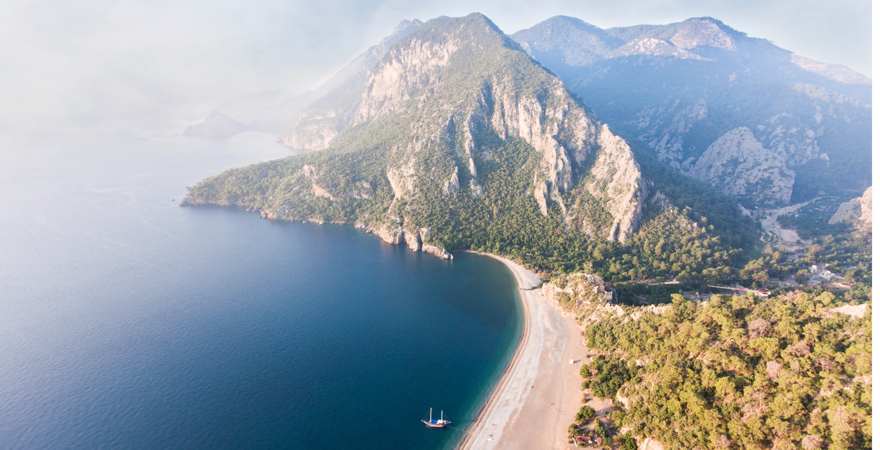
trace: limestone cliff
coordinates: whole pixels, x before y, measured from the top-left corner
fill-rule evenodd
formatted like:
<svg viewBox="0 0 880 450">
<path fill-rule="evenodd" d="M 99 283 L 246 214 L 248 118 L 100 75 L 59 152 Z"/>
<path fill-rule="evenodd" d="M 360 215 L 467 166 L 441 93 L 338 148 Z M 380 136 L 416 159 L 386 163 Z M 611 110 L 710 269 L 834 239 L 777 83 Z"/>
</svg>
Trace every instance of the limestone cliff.
<svg viewBox="0 0 880 450">
<path fill-rule="evenodd" d="M 872 229 L 872 187 L 868 187 L 865 191 L 862 196 L 854 198 L 841 204 L 828 222 L 831 224 L 846 223 L 852 224 L 855 229 L 861 232 L 870 233 Z"/>
<path fill-rule="evenodd" d="M 459 20 L 441 19 L 413 33 L 415 37 L 389 50 L 384 59 L 369 76 L 351 126 L 367 125 L 386 116 L 403 113 L 416 119 L 407 143 L 393 146 L 388 176 L 397 201 L 404 200 L 416 190 L 426 174 L 416 169 L 419 154 L 433 147 L 452 147 L 460 153 L 462 159 L 448 161 L 443 172 L 449 181 L 445 190 L 456 189 L 464 176 L 472 193 L 480 193 L 478 166 L 480 147 L 488 139 L 521 140 L 533 147 L 540 157 L 533 178 L 532 194 L 542 214 L 547 215 L 553 206 L 566 215 L 568 207 L 563 197 L 583 180 L 589 193 L 603 205 L 612 218 L 609 224 L 575 223 L 582 230 L 600 228 L 609 239 L 624 240 L 636 229 L 640 212 L 639 196 L 642 188 L 639 168 L 627 144 L 587 115 L 585 111 L 569 94 L 559 79 L 536 66 L 484 16 L 475 14 Z"/>
<path fill-rule="evenodd" d="M 740 127 L 727 132 L 710 145 L 693 167 L 691 174 L 732 195 L 749 198 L 760 204 L 785 204 L 789 202 L 794 182 L 794 173 L 786 167 L 784 160 L 778 153 L 768 151 L 755 137 L 748 128 Z"/>
<path fill-rule="evenodd" d="M 394 31 L 380 42 L 359 55 L 310 93 L 311 99 L 295 118 L 288 131 L 281 136 L 281 142 L 294 149 L 312 151 L 325 149 L 338 134 L 350 125 L 357 106 L 358 96 L 365 80 L 369 73 L 393 45 L 406 37 L 423 22 L 416 20 L 405 20 L 398 25 Z"/>
<path fill-rule="evenodd" d="M 628 144 L 603 124 L 592 118 L 557 77 L 539 65 L 485 16 L 474 14 L 460 18 L 444 17 L 413 25 L 383 49 L 382 56 L 362 74 L 360 83 L 344 83 L 344 91 L 358 90 L 344 117 L 337 115 L 331 131 L 317 133 L 325 151 L 228 172 L 192 188 L 187 201 L 193 204 L 227 204 L 260 211 L 266 216 L 288 220 L 318 220 L 354 223 L 390 242 L 447 258 L 445 245 L 468 245 L 461 227 L 479 217 L 492 221 L 500 215 L 525 217 L 531 208 L 561 230 L 574 230 L 598 238 L 624 241 L 638 226 L 645 187 L 638 164 Z"/>
</svg>

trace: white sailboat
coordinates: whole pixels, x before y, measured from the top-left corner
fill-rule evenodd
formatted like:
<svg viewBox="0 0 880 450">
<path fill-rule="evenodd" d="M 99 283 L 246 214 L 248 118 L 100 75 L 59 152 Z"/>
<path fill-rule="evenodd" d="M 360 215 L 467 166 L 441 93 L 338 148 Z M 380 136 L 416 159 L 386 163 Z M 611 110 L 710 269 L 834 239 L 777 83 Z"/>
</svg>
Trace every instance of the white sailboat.
<svg viewBox="0 0 880 450">
<path fill-rule="evenodd" d="M 450 420 L 444 418 L 443 410 L 441 410 L 440 419 L 433 419 L 432 408 L 429 408 L 429 417 L 426 419 L 421 419 L 421 421 L 426 427 L 434 429 L 441 429 L 447 426 L 452 423 Z"/>
</svg>

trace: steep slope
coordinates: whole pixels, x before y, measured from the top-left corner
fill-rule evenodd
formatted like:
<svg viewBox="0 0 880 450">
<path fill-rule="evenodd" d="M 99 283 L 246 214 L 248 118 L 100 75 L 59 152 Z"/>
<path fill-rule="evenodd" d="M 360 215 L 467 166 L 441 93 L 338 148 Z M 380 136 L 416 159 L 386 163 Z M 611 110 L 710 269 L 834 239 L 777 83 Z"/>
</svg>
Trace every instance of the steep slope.
<svg viewBox="0 0 880 450">
<path fill-rule="evenodd" d="M 591 117 L 569 93 L 559 79 L 539 65 L 483 15 L 475 14 L 460 18 L 441 17 L 419 25 L 388 48 L 381 60 L 368 72 L 350 114 L 340 121 L 327 150 L 227 172 L 192 187 L 185 203 L 228 205 L 259 211 L 266 217 L 288 220 L 352 222 L 391 242 L 444 255 L 444 248 L 513 246 L 512 251 L 543 253 L 565 251 L 549 244 L 549 239 L 563 239 L 571 234 L 618 241 L 626 240 L 638 227 L 645 188 L 639 167 L 627 143 Z"/>
<path fill-rule="evenodd" d="M 868 187 L 860 197 L 857 197 L 842 203 L 829 220 L 829 224 L 838 224 L 842 223 L 851 224 L 855 230 L 864 233 L 871 233 L 872 229 L 872 188 Z"/>
<path fill-rule="evenodd" d="M 790 198 L 794 179 L 794 175 L 785 165 L 783 158 L 779 155 L 769 151 L 757 140 L 748 128 L 740 127 L 727 132 L 710 145 L 695 163 L 690 173 L 699 178 L 704 180 L 726 193 L 737 196 L 749 198 L 759 203 L 787 202 Z"/>
<path fill-rule="evenodd" d="M 324 149 L 340 131 L 349 126 L 358 103 L 360 92 L 370 72 L 382 59 L 389 48 L 406 37 L 423 22 L 416 20 L 407 20 L 400 23 L 393 32 L 379 43 L 371 47 L 351 61 L 315 90 L 312 101 L 299 112 L 292 125 L 282 136 L 282 143 L 294 149 L 310 151 Z"/>
<path fill-rule="evenodd" d="M 645 25 L 604 30 L 573 18 L 557 16 L 512 36 L 536 59 L 559 75 L 571 91 L 632 145 L 638 155 L 648 154 L 669 167 L 717 184 L 712 171 L 694 169 L 709 148 L 724 146 L 728 133 L 741 134 L 744 127 L 766 151 L 740 155 L 737 161 L 745 167 L 739 172 L 769 171 L 783 178 L 756 188 L 734 192 L 745 205 L 781 205 L 810 198 L 820 192 L 841 193 L 865 189 L 870 182 L 870 80 L 844 67 L 819 63 L 786 51 L 765 40 L 752 38 L 713 18 L 701 17 L 666 25 Z M 778 186 L 791 184 L 787 174 L 794 174 L 791 189 Z"/>
</svg>

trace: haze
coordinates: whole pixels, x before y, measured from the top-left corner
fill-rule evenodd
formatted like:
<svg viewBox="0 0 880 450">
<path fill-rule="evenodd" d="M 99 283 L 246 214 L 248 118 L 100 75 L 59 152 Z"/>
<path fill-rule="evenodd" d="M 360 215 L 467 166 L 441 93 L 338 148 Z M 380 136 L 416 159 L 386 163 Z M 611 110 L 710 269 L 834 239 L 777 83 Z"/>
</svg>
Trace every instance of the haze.
<svg viewBox="0 0 880 450">
<path fill-rule="evenodd" d="M 440 15 L 463 15 L 477 9 L 490 17 L 509 34 L 557 14 L 571 15 L 602 27 L 648 23 L 666 23 L 694 16 L 713 16 L 750 35 L 767 38 L 785 48 L 824 62 L 842 63 L 870 76 L 870 1 L 850 0 L 834 2 L 791 0 L 769 2 L 755 1 L 617 1 L 613 2 L 556 0 L 538 3 L 521 0 L 472 2 L 459 0 L 421 2 L 417 5 L 397 0 L 346 1 L 334 0 L 320 2 L 264 0 L 245 5 L 229 0 L 185 2 L 161 1 L 144 3 L 125 0 L 94 0 L 86 2 L 11 1 L 0 16 L 0 49 L 8 68 L 0 73 L 0 94 L 5 100 L 0 108 L 0 132 L 75 129 L 123 129 L 171 135 L 216 109 L 257 93 L 300 92 L 308 89 L 359 52 L 389 33 L 400 20 L 410 18 L 428 19 Z"/>
</svg>

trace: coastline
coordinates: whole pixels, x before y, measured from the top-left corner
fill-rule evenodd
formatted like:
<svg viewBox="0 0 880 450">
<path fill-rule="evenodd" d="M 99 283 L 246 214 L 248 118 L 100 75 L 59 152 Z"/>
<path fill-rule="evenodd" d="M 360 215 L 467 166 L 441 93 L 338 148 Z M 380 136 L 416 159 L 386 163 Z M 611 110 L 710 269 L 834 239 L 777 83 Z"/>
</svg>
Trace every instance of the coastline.
<svg viewBox="0 0 880 450">
<path fill-rule="evenodd" d="M 573 318 L 565 316 L 559 306 L 548 301 L 545 297 L 540 279 L 535 273 L 504 257 L 482 252 L 468 252 L 492 258 L 504 264 L 516 279 L 523 311 L 523 332 L 514 354 L 484 405 L 458 445 L 457 449 L 559 449 L 568 448 L 567 428 L 580 405 L 580 389 L 579 364 L 570 364 L 569 360 L 581 360 L 585 354 L 580 330 Z"/>
</svg>

